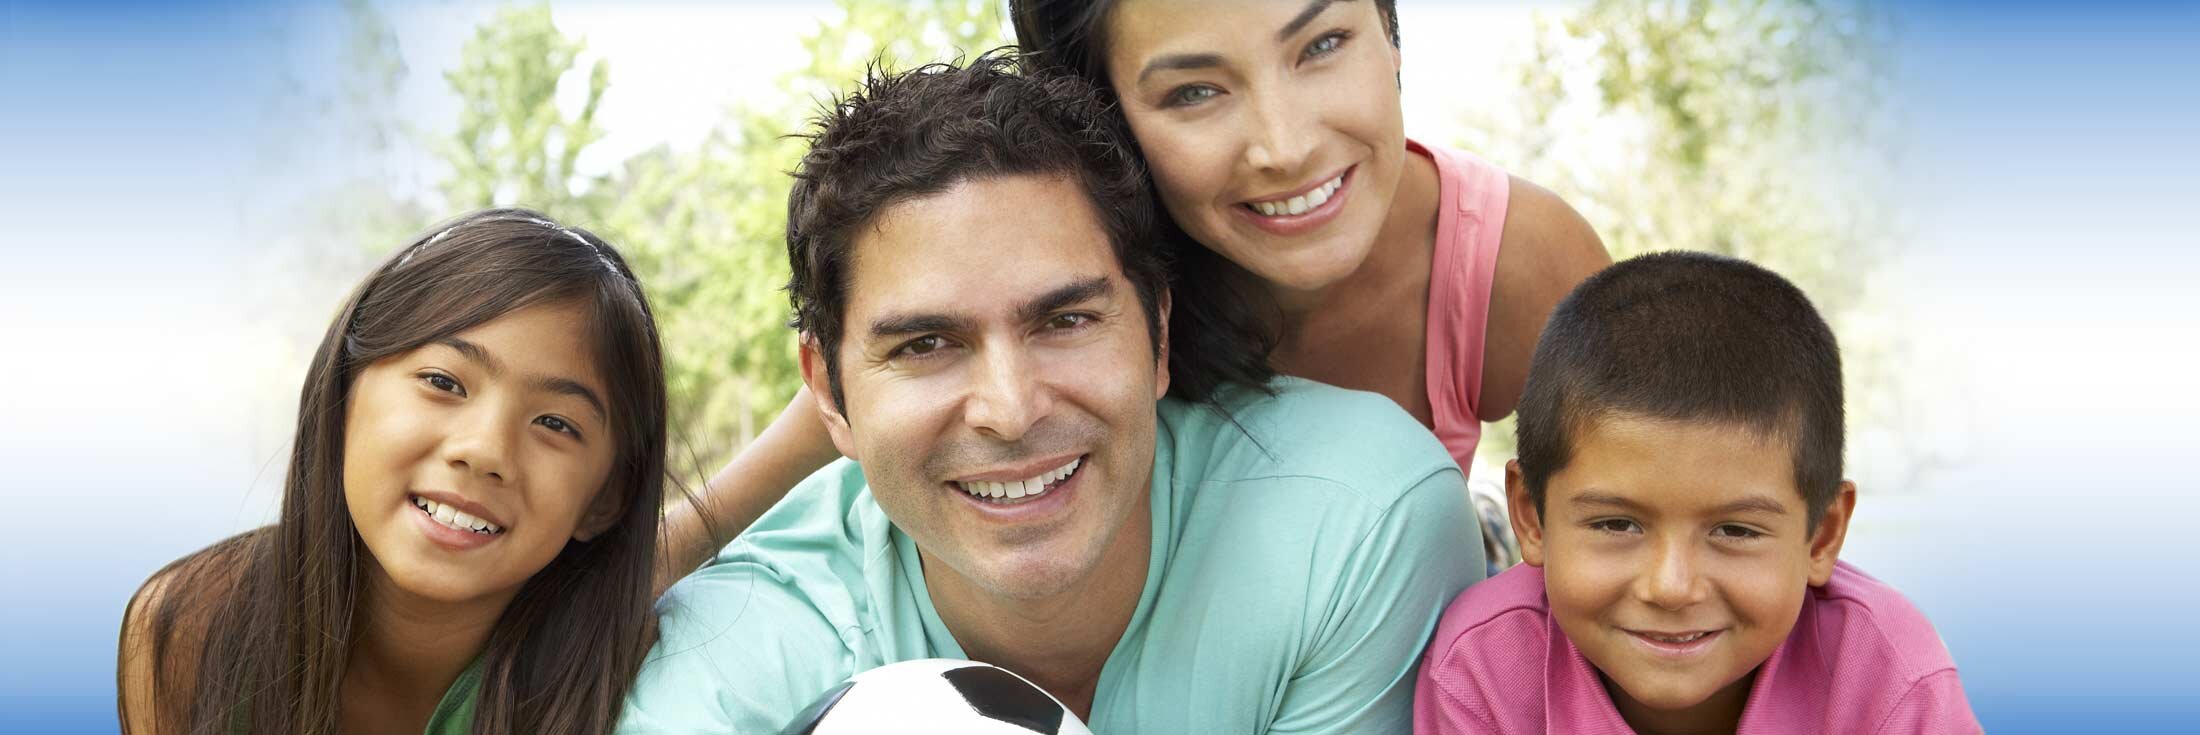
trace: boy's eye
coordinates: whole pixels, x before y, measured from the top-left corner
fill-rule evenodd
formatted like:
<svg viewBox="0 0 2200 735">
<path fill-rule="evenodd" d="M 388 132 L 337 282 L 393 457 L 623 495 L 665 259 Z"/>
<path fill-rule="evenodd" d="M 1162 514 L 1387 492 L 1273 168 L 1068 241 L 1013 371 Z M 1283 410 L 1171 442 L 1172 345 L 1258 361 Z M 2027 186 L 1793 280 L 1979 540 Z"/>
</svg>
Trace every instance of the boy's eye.
<svg viewBox="0 0 2200 735">
<path fill-rule="evenodd" d="M 1350 36 L 1349 32 L 1335 31 L 1318 38 L 1310 43 L 1302 53 L 1302 57 L 1310 59 L 1328 55 L 1335 52 Z"/>
<path fill-rule="evenodd" d="M 1752 539 L 1765 535 L 1758 531 L 1744 526 L 1729 524 L 1723 524 L 1714 529 L 1714 535 L 1723 539 Z"/>
<path fill-rule="evenodd" d="M 1164 107 L 1181 107 L 1195 105 L 1220 94 L 1219 90 L 1211 86 L 1200 84 L 1195 84 L 1177 88 L 1171 91 L 1164 100 Z"/>
<path fill-rule="evenodd" d="M 1604 532 L 1620 534 L 1633 533 L 1639 531 L 1639 525 L 1629 519 L 1601 519 L 1588 524 L 1591 529 Z"/>
<path fill-rule="evenodd" d="M 536 418 L 536 423 L 557 432 L 577 437 L 581 434 L 578 429 L 569 421 L 555 415 Z"/>
<path fill-rule="evenodd" d="M 463 396 L 465 392 L 462 386 L 454 379 L 444 374 L 431 372 L 423 374 L 419 377 L 434 389 Z"/>
</svg>

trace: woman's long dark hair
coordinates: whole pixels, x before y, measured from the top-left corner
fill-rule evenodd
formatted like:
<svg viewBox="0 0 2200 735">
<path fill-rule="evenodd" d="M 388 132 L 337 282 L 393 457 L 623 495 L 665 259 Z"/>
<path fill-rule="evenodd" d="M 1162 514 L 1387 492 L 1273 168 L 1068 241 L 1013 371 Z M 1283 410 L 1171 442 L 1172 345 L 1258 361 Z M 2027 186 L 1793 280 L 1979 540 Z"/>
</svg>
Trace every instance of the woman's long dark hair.
<svg viewBox="0 0 2200 735">
<path fill-rule="evenodd" d="M 148 614 L 156 721 L 192 733 L 254 732 L 331 734 L 337 732 L 341 682 L 357 629 L 366 551 L 347 510 L 341 485 L 347 403 L 355 378 L 368 365 L 532 305 L 579 302 L 590 315 L 587 338 L 606 385 L 618 450 L 603 492 L 617 493 L 624 506 L 615 526 L 588 542 L 570 541 L 549 565 L 526 581 L 497 622 L 480 657 L 482 675 L 472 731 L 476 733 L 609 733 L 654 633 L 650 580 L 665 473 L 667 401 L 655 321 L 639 285 L 618 252 L 588 232 L 561 226 L 530 210 L 500 209 L 468 214 L 431 230 L 389 258 L 352 294 L 315 352 L 303 389 L 278 522 L 216 544 L 163 568 L 131 604 L 130 618 Z"/>
</svg>

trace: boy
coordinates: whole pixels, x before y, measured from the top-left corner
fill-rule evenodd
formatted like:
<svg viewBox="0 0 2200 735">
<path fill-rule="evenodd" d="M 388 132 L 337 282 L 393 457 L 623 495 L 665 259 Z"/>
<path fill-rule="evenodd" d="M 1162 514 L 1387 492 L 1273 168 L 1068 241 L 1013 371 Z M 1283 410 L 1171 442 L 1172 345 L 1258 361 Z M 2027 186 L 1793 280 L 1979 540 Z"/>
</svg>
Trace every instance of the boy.
<svg viewBox="0 0 2200 735">
<path fill-rule="evenodd" d="M 1843 396 L 1838 352 L 1831 332 L 1801 292 L 1773 273 L 1735 259 L 1695 253 L 1661 253 L 1621 262 L 1582 284 L 1554 312 L 1539 342 L 1519 410 L 1518 458 L 1506 466 L 1510 519 L 1527 562 L 1462 593 L 1445 612 L 1419 674 L 1415 720 L 1418 733 L 1801 733 L 1978 732 L 1947 650 L 1923 616 L 1896 591 L 1836 559 L 1855 505 L 1854 485 L 1842 480 Z"/>
</svg>

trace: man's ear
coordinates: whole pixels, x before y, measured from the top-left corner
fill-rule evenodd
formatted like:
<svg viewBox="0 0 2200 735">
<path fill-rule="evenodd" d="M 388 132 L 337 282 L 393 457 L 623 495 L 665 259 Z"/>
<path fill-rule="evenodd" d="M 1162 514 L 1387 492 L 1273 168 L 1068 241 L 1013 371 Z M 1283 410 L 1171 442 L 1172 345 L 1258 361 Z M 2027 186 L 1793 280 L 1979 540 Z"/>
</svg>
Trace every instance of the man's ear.
<svg viewBox="0 0 2200 735">
<path fill-rule="evenodd" d="M 1519 542 L 1522 561 L 1532 566 L 1542 567 L 1544 563 L 1544 540 L 1540 514 L 1529 495 L 1518 460 L 1507 461 L 1505 477 L 1507 496 L 1508 516 L 1516 538 Z"/>
<path fill-rule="evenodd" d="M 1172 300 L 1171 290 L 1163 287 L 1158 294 L 1156 348 L 1155 400 L 1159 400 L 1166 395 L 1170 384 L 1169 359 L 1170 355 L 1169 328 Z"/>
<path fill-rule="evenodd" d="M 625 494 L 612 487 L 607 485 L 598 491 L 580 519 L 572 536 L 575 541 L 587 542 L 599 536 L 614 526 L 623 512 L 626 501 Z"/>
<path fill-rule="evenodd" d="M 1856 489 L 1853 482 L 1844 480 L 1833 500 L 1824 511 L 1810 538 L 1810 572 L 1809 585 L 1822 586 L 1829 581 L 1845 538 L 1846 531 L 1853 516 L 1856 498 Z"/>
<path fill-rule="evenodd" d="M 836 448 L 842 456 L 860 460 L 853 441 L 850 425 L 834 398 L 825 358 L 814 335 L 806 332 L 800 336 L 800 364 L 804 381 L 815 403 L 817 412 L 827 429 Z"/>
</svg>

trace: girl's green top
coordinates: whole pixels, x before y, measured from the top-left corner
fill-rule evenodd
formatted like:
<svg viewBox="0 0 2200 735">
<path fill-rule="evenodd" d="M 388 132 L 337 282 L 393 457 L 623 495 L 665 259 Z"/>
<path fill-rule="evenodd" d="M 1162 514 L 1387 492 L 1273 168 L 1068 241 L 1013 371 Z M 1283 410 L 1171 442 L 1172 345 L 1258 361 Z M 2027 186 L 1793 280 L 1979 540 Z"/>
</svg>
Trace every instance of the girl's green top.
<svg viewBox="0 0 2200 735">
<path fill-rule="evenodd" d="M 431 715 L 424 730 L 424 735 L 468 735 L 471 731 L 480 688 L 482 659 L 477 657 L 458 677 L 444 695 Z"/>
</svg>

